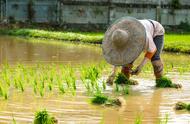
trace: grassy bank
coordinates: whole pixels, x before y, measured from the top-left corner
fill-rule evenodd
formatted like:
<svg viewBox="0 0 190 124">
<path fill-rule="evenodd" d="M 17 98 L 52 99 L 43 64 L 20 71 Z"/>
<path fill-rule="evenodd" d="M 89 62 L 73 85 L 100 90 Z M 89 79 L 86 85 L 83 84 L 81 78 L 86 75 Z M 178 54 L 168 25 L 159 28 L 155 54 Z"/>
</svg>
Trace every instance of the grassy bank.
<svg viewBox="0 0 190 124">
<path fill-rule="evenodd" d="M 71 32 L 55 31 L 51 31 L 35 29 L 0 29 L 0 34 L 6 35 L 19 36 L 29 37 L 38 38 L 53 39 L 57 40 L 70 41 L 75 41 L 79 42 L 92 43 L 99 44 L 101 43 L 103 38 L 103 34 L 102 32 L 98 33 L 94 33 L 90 32 L 91 33 L 83 32 Z M 165 51 L 174 52 L 190 53 L 190 34 L 180 35 L 182 34 L 166 34 L 165 37 L 165 44 L 164 49 Z"/>
<path fill-rule="evenodd" d="M 29 37 L 38 38 L 53 39 L 57 40 L 70 41 L 76 41 L 92 43 L 101 43 L 101 42 L 103 35 L 102 33 L 95 33 L 79 32 L 66 32 L 50 31 L 35 29 L 0 29 L 0 34 L 6 35 L 19 36 Z"/>
</svg>

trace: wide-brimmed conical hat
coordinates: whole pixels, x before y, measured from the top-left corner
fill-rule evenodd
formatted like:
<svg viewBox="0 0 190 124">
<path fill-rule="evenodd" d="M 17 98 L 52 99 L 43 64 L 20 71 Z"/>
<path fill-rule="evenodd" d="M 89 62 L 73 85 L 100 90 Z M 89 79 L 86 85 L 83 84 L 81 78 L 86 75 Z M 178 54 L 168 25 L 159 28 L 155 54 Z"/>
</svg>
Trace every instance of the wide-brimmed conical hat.
<svg viewBox="0 0 190 124">
<path fill-rule="evenodd" d="M 130 17 L 124 17 L 116 21 L 109 27 L 104 36 L 102 46 L 104 58 L 105 58 L 107 62 L 113 65 L 125 65 L 130 63 L 134 61 L 140 54 L 143 50 L 145 46 L 146 42 L 146 32 L 144 27 L 137 19 Z"/>
</svg>

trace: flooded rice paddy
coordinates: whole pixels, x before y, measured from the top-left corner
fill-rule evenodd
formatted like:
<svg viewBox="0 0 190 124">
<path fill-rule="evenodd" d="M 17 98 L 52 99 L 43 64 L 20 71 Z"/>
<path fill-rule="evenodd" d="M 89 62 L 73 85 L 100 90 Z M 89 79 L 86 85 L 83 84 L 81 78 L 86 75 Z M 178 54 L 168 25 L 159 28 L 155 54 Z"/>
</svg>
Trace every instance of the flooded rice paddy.
<svg viewBox="0 0 190 124">
<path fill-rule="evenodd" d="M 73 124 L 95 124 L 99 123 L 114 124 L 120 123 L 127 124 L 133 124 L 140 117 L 143 123 L 144 124 L 153 124 L 158 122 L 168 116 L 168 123 L 173 124 L 190 124 L 190 113 L 186 111 L 175 111 L 174 108 L 175 104 L 179 101 L 190 102 L 190 67 L 190 55 L 179 54 L 163 53 L 162 57 L 165 65 L 166 75 L 171 78 L 174 82 L 183 84 L 183 89 L 161 89 L 155 88 L 154 76 L 148 71 L 151 71 L 151 66 L 145 67 L 145 69 L 141 75 L 133 77 L 134 79 L 138 80 L 139 84 L 130 88 L 130 95 L 117 95 L 125 98 L 125 105 L 118 107 L 109 107 L 92 105 L 88 99 L 92 96 L 87 95 L 85 88 L 80 80 L 77 80 L 76 87 L 76 95 L 68 94 L 59 94 L 55 89 L 51 92 L 47 92 L 42 98 L 38 95 L 34 94 L 32 86 L 25 88 L 24 92 L 19 91 L 13 87 L 9 89 L 9 96 L 7 100 L 0 97 L 0 124 L 7 124 L 12 123 L 14 118 L 18 124 L 25 124 L 32 123 L 34 118 L 34 113 L 38 110 L 45 108 L 54 116 L 57 118 L 60 124 L 64 123 Z M 38 43 L 27 41 L 32 39 L 24 39 L 2 36 L 0 38 L 0 48 L 1 50 L 0 55 L 1 71 L 3 62 L 8 62 L 13 67 L 19 63 L 20 63 L 26 66 L 32 66 L 38 64 L 38 63 L 46 65 L 53 63 L 59 65 L 65 65 L 69 64 L 78 67 L 93 64 L 97 64 L 103 61 L 100 46 L 72 44 L 70 43 L 60 43 L 58 40 L 53 43 L 46 43 L 41 40 Z M 113 86 L 107 86 L 105 91 L 109 96 L 115 95 Z M 105 79 L 111 69 L 110 66 L 105 66 L 107 69 L 101 79 Z"/>
</svg>

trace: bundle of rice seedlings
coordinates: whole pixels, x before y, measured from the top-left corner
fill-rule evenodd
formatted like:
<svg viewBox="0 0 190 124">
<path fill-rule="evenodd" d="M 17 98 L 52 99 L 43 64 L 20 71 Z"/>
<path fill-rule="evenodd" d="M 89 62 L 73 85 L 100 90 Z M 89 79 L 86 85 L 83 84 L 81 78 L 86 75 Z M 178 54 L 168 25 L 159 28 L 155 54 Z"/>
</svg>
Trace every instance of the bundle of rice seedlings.
<svg viewBox="0 0 190 124">
<path fill-rule="evenodd" d="M 116 78 L 114 82 L 117 84 L 125 84 L 132 85 L 136 85 L 139 83 L 137 81 L 129 79 L 122 73 L 118 73 L 118 76 L 117 74 Z"/>
<path fill-rule="evenodd" d="M 57 124 L 58 122 L 55 118 L 55 117 L 50 116 L 48 112 L 44 109 L 45 110 L 39 111 L 38 111 L 35 113 L 34 124 Z"/>
<path fill-rule="evenodd" d="M 180 88 L 183 87 L 179 84 L 176 84 L 172 83 L 172 81 L 168 78 L 164 76 L 160 77 L 162 78 L 156 79 L 156 87 L 165 88 Z"/>
</svg>

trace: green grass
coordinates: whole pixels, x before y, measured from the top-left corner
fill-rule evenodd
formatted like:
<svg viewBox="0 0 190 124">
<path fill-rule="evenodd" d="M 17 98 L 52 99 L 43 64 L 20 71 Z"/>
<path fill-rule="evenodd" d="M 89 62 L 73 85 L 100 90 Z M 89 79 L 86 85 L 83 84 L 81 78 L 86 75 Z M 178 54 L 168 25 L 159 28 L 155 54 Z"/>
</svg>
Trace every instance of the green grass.
<svg viewBox="0 0 190 124">
<path fill-rule="evenodd" d="M 91 43 L 100 44 L 102 41 L 104 33 L 100 32 L 101 33 L 88 32 L 90 33 L 84 32 L 75 32 L 53 31 L 34 29 L 0 29 L 0 34 L 6 35 L 19 36 L 29 37 L 36 38 L 50 39 L 66 41 L 77 41 L 87 43 Z M 165 34 L 164 50 L 166 51 L 173 52 L 190 53 L 190 35 L 188 34 L 183 34 L 185 35 L 179 34 Z"/>
<path fill-rule="evenodd" d="M 78 32 L 66 32 L 54 31 L 50 31 L 35 29 L 0 29 L 0 34 L 8 35 L 19 36 L 29 37 L 40 38 L 51 39 L 67 41 L 77 41 L 91 43 L 101 43 L 103 37 L 102 33 L 94 33 Z"/>
<path fill-rule="evenodd" d="M 165 51 L 174 52 L 190 53 L 190 35 L 188 34 L 181 35 L 179 34 L 166 34 L 165 39 L 164 49 Z"/>
</svg>

